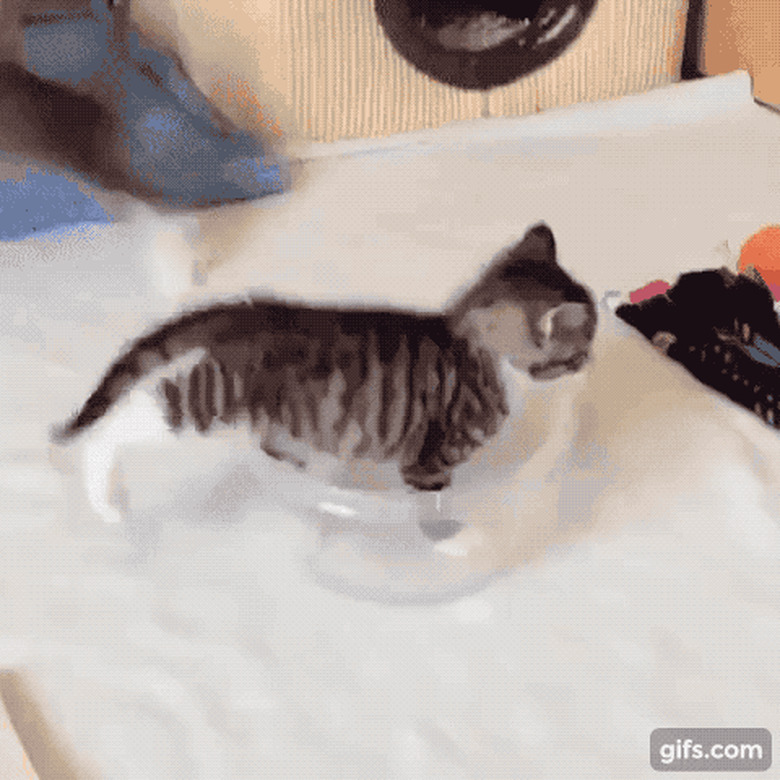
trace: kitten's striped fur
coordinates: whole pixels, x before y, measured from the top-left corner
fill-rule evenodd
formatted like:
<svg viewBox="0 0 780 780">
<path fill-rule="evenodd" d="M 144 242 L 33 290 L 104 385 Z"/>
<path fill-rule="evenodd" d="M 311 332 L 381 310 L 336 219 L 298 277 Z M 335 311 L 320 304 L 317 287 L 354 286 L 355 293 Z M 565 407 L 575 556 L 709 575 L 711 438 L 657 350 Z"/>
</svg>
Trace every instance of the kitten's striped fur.
<svg viewBox="0 0 780 780">
<path fill-rule="evenodd" d="M 258 433 L 263 450 L 277 457 L 275 434 L 282 432 L 318 450 L 339 456 L 397 461 L 404 482 L 419 490 L 437 490 L 449 485 L 452 470 L 498 431 L 508 412 L 498 364 L 503 356 L 539 379 L 577 370 L 586 358 L 595 327 L 595 308 L 587 291 L 568 277 L 556 263 L 554 242 L 549 228 L 540 224 L 529 231 L 521 242 L 497 258 L 478 283 L 441 315 L 294 305 L 268 299 L 220 304 L 182 316 L 140 339 L 114 364 L 75 418 L 58 432 L 61 439 L 71 438 L 101 418 L 129 389 L 154 374 L 158 396 L 172 430 L 192 426 L 203 434 L 221 425 L 248 424 Z M 183 370 L 178 359 L 199 349 L 202 355 Z"/>
</svg>

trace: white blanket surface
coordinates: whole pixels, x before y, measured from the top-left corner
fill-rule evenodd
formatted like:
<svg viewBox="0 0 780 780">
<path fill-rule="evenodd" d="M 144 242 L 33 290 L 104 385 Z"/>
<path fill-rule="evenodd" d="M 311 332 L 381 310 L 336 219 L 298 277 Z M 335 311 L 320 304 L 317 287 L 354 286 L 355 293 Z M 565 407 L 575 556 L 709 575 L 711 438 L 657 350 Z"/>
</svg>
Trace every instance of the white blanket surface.
<svg viewBox="0 0 780 780">
<path fill-rule="evenodd" d="M 50 459 L 47 428 L 72 413 L 126 340 L 177 309 L 160 280 L 178 273 L 164 253 L 172 235 L 197 243 L 190 218 L 162 217 L 138 206 L 112 224 L 0 246 L 0 667 L 24 672 L 51 729 L 95 777 L 140 778 L 650 778 L 649 735 L 656 728 L 674 726 L 765 727 L 780 737 L 780 438 L 757 418 L 698 382 L 602 307 L 593 362 L 556 400 L 572 414 L 569 431 L 535 475 L 510 468 L 486 487 L 467 479 L 461 501 L 478 552 L 411 550 L 398 543 L 361 547 L 359 536 L 372 536 L 371 516 L 324 537 L 283 468 L 271 496 L 245 464 L 223 470 L 211 449 L 150 453 L 148 473 L 130 457 L 127 477 L 136 487 L 136 521 L 110 528 L 73 512 L 78 477 Z M 518 120 L 490 120 L 374 143 L 347 143 L 305 154 L 299 188 L 279 198 L 243 207 L 241 240 L 188 301 L 260 289 L 304 299 L 361 301 L 437 309 L 504 245 L 542 218 L 555 232 L 561 264 L 599 296 L 717 264 L 763 223 L 780 222 L 780 116 L 751 102 L 748 77 L 737 73 L 617 101 Z M 191 468 L 189 485 L 203 462 L 216 477 L 207 495 L 184 500 L 165 480 Z"/>
</svg>

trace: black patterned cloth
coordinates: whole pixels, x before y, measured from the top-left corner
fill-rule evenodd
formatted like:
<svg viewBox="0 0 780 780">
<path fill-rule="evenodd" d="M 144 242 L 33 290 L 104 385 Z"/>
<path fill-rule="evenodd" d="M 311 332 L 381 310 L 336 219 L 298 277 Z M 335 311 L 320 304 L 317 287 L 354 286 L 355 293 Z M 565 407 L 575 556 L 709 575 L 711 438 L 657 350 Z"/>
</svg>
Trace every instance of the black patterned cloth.
<svg viewBox="0 0 780 780">
<path fill-rule="evenodd" d="M 640 302 L 621 305 L 616 311 L 617 316 L 638 330 L 670 358 L 680 363 L 699 380 L 760 416 L 769 425 L 780 428 L 780 328 L 772 294 L 757 274 L 735 274 L 726 268 L 682 274 L 671 289 Z"/>
</svg>

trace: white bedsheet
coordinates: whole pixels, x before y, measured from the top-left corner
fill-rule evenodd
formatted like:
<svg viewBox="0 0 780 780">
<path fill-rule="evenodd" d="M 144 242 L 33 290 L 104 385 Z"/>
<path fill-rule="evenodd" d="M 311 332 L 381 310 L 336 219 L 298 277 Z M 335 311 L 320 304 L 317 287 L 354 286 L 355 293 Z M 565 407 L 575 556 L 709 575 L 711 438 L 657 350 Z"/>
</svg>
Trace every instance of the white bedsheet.
<svg viewBox="0 0 780 780">
<path fill-rule="evenodd" d="M 137 329 L 175 309 L 148 272 L 156 253 L 186 220 L 158 217 L 138 206 L 116 223 L 54 240 L 33 239 L 0 246 L 0 667 L 23 670 L 54 733 L 95 776 L 111 778 L 637 778 L 654 776 L 648 753 L 651 730 L 671 726 L 764 726 L 780 739 L 780 445 L 775 432 L 696 381 L 603 309 L 593 364 L 577 379 L 576 434 L 555 463 L 545 488 L 519 496 L 522 472 L 472 500 L 483 552 L 454 567 L 461 584 L 422 604 L 381 599 L 381 560 L 358 556 L 349 572 L 337 544 L 320 564 L 336 566 L 337 578 L 315 577 L 306 562 L 319 543 L 314 526 L 251 490 L 229 512 L 198 516 L 146 506 L 138 523 L 108 528 L 72 514 L 73 478 L 51 465 L 46 435 L 90 391 L 105 364 Z M 747 75 L 735 74 L 610 103 L 517 120 L 492 120 L 371 144 L 341 144 L 307 156 L 300 190 L 239 210 L 243 233 L 197 296 L 234 294 L 252 286 L 307 298 L 380 301 L 436 309 L 503 245 L 541 218 L 556 232 L 561 263 L 599 295 L 720 263 L 722 242 L 732 249 L 763 223 L 780 221 L 780 116 L 751 102 Z M 233 494 L 227 474 L 222 489 L 227 504 Z"/>
</svg>

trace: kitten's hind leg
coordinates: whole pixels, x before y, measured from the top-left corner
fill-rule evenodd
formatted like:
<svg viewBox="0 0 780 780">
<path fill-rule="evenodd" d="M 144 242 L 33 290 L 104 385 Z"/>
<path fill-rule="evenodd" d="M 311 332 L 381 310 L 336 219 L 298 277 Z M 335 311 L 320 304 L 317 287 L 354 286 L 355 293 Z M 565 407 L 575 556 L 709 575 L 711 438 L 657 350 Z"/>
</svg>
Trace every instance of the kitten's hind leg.
<svg viewBox="0 0 780 780">
<path fill-rule="evenodd" d="M 451 470 L 447 468 L 436 465 L 415 463 L 417 464 L 406 466 L 401 469 L 401 475 L 405 484 L 416 490 L 422 492 L 439 492 L 449 487 L 451 480 Z"/>
<path fill-rule="evenodd" d="M 173 436 L 160 405 L 148 392 L 138 389 L 130 394 L 126 401 L 107 419 L 90 432 L 82 450 L 82 465 L 87 499 L 91 508 L 107 523 L 117 523 L 123 519 L 122 510 L 115 503 L 116 497 L 123 492 L 117 455 L 124 445 L 146 442 L 160 443 Z"/>
</svg>

